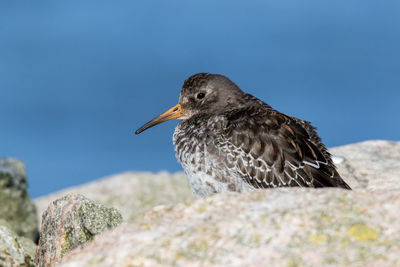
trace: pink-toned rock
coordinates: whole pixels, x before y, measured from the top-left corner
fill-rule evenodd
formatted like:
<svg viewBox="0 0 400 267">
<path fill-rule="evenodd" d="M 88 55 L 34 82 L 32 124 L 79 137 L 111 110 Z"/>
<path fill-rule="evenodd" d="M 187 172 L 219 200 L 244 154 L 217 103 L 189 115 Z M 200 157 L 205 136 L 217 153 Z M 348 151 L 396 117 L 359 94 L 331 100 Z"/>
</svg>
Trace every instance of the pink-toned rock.
<svg viewBox="0 0 400 267">
<path fill-rule="evenodd" d="M 330 152 L 334 155 L 342 157 L 336 165 L 340 174 L 353 189 L 365 188 L 370 190 L 387 189 L 400 189 L 400 142 L 395 142 L 380 140 L 373 140 L 342 146 L 331 148 Z"/>
<path fill-rule="evenodd" d="M 57 263 L 60 259 L 74 248 L 88 241 L 92 240 L 95 235 L 113 228 L 122 222 L 122 216 L 115 208 L 108 208 L 98 203 L 92 201 L 79 194 L 71 193 L 51 203 L 47 209 L 43 214 L 42 219 L 41 231 L 39 243 L 36 253 L 36 264 L 39 266 L 52 266 Z"/>
<path fill-rule="evenodd" d="M 107 206 L 117 208 L 121 213 L 125 220 L 130 220 L 158 205 L 172 205 L 193 200 L 194 198 L 187 180 L 186 176 L 182 173 L 171 174 L 167 172 L 152 173 L 146 172 L 126 172 L 114 175 L 93 181 L 87 184 L 68 188 L 34 200 L 40 215 L 46 209 L 51 202 L 69 193 L 74 192 L 84 195 L 88 198 Z"/>
<path fill-rule="evenodd" d="M 219 194 L 187 204 L 180 204 L 173 207 L 160 206 L 128 223 L 123 224 L 114 230 L 95 237 L 94 241 L 74 250 L 62 260 L 61 267 L 110 266 L 400 266 L 400 214 L 398 210 L 400 203 L 400 190 L 385 190 L 373 191 L 359 190 L 286 188 L 265 190 L 246 194 Z"/>
<path fill-rule="evenodd" d="M 8 223 L 1 219 L 0 220 L 0 267 L 17 267 L 21 266 L 28 267 L 35 267 L 34 258 L 34 249 L 36 246 L 31 240 L 25 237 L 18 236 L 16 233 L 11 230 Z"/>
</svg>

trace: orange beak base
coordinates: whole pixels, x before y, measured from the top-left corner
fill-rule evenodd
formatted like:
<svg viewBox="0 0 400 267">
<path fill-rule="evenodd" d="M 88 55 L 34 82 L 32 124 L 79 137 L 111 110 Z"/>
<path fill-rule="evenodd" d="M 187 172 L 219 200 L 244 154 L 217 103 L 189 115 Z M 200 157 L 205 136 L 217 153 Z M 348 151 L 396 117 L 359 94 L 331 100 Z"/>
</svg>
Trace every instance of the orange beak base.
<svg viewBox="0 0 400 267">
<path fill-rule="evenodd" d="M 182 115 L 182 110 L 180 104 L 177 104 L 177 105 L 168 110 L 162 114 L 153 119 L 145 124 L 136 131 L 135 134 L 139 134 L 147 129 L 148 129 L 156 125 L 169 120 L 181 117 Z"/>
</svg>

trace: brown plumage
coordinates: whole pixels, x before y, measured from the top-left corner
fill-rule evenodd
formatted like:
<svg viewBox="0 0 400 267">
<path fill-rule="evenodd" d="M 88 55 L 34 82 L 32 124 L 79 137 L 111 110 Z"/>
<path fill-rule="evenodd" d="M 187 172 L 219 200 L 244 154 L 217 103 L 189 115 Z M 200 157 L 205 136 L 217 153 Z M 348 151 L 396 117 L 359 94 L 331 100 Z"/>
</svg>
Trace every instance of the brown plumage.
<svg viewBox="0 0 400 267">
<path fill-rule="evenodd" d="M 314 128 L 309 122 L 283 114 L 251 95 L 245 93 L 225 76 L 213 74 L 201 73 L 190 77 L 186 80 L 182 88 L 179 104 L 174 108 L 153 120 L 137 131 L 137 133 L 168 119 L 180 117 L 183 121 L 177 126 L 174 135 L 174 141 L 177 158 L 181 163 L 187 175 L 193 191 L 198 197 L 218 192 L 229 191 L 248 191 L 265 188 L 291 186 L 314 187 L 338 187 L 350 189 L 337 172 L 330 155 Z"/>
</svg>

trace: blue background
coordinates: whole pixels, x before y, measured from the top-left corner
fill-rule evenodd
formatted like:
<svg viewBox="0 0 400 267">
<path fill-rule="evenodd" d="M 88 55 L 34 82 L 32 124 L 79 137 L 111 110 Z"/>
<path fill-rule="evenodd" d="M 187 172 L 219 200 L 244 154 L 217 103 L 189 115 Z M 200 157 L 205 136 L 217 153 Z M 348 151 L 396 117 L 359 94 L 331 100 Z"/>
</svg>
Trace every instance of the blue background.
<svg viewBox="0 0 400 267">
<path fill-rule="evenodd" d="M 224 73 L 246 91 L 255 95 L 282 112 L 312 121 L 328 146 L 342 145 L 370 139 L 400 140 L 399 102 L 400 98 L 400 1 L 234 1 L 230 0 L 218 1 L 98 1 L 0 1 L 0 155 L 20 158 L 26 163 L 31 195 L 35 197 L 70 186 L 126 170 L 171 171 L 181 170 L 173 153 L 172 136 L 177 121 L 167 122 L 137 136 L 132 133 L 145 122 L 177 103 L 181 85 L 188 76 L 198 72 Z"/>
</svg>

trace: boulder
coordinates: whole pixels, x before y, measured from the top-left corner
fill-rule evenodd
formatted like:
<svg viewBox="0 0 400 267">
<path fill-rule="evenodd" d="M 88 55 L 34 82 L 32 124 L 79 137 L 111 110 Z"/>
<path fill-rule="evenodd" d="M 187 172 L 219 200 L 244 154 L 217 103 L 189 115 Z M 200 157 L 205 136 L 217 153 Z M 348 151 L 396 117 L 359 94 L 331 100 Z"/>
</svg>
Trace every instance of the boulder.
<svg viewBox="0 0 400 267">
<path fill-rule="evenodd" d="M 27 184 L 25 168 L 23 163 L 16 159 L 6 158 L 0 160 L 0 218 L 8 222 L 10 226 L 10 229 L 18 235 L 26 237 L 32 240 L 37 239 L 38 229 L 38 224 L 36 208 L 27 191 Z"/>
<path fill-rule="evenodd" d="M 94 241 L 73 251 L 63 259 L 61 266 L 66 267 L 99 266 L 259 266 L 400 266 L 400 214 L 398 210 L 400 203 L 400 190 L 377 190 L 373 192 L 365 190 L 347 190 L 331 188 L 316 189 L 296 188 L 281 188 L 264 190 L 244 194 L 232 193 L 218 194 L 186 204 L 179 204 L 175 206 L 159 206 L 142 216 L 137 217 L 134 221 L 126 223 L 111 231 L 95 237 Z"/>
<path fill-rule="evenodd" d="M 370 190 L 385 189 L 400 189 L 400 142 L 394 142 L 388 141 L 376 140 L 374 141 L 369 141 L 348 145 L 331 148 L 330 151 L 333 155 L 338 156 L 339 159 L 336 165 L 340 174 L 349 184 L 354 189 L 365 188 Z"/>
<path fill-rule="evenodd" d="M 34 251 L 36 246 L 33 241 L 25 237 L 19 237 L 16 233 L 11 230 L 11 226 L 7 222 L 0 218 L 0 266 L 9 267 L 15 267 L 19 266 L 30 267 L 36 266 L 34 262 Z"/>
<path fill-rule="evenodd" d="M 113 228 L 122 222 L 122 216 L 116 209 L 106 207 L 87 198 L 79 194 L 71 193 L 52 202 L 43 214 L 42 219 L 41 232 L 38 247 L 36 253 L 36 263 L 40 266 L 51 266 L 55 264 L 65 255 L 75 248 L 93 239 L 95 235 Z"/>
</svg>

